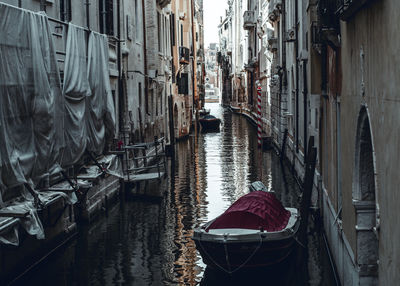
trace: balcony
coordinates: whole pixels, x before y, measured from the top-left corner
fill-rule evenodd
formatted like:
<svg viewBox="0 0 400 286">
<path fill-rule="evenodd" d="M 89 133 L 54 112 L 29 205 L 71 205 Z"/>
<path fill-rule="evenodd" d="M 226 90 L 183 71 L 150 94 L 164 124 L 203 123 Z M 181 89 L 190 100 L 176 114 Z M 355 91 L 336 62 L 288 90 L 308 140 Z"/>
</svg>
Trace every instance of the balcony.
<svg viewBox="0 0 400 286">
<path fill-rule="evenodd" d="M 318 7 L 319 21 L 316 23 L 319 30 L 320 36 L 320 40 L 326 42 L 330 45 L 337 47 L 340 45 L 339 34 L 340 36 L 340 19 L 338 13 L 337 15 L 339 1 L 340 3 L 344 0 L 320 0 Z M 316 35 L 315 31 L 312 33 Z"/>
<path fill-rule="evenodd" d="M 336 13 L 342 20 L 346 21 L 348 20 L 362 8 L 367 2 L 371 2 L 373 0 L 336 0 Z"/>
<path fill-rule="evenodd" d="M 268 50 L 272 52 L 276 51 L 278 47 L 278 40 L 276 36 L 275 38 L 274 30 L 268 28 L 267 30 L 267 34 Z"/>
<path fill-rule="evenodd" d="M 279 15 L 281 12 L 282 4 L 282 0 L 270 0 L 269 5 L 268 14 L 268 18 L 271 23 L 272 23 L 278 20 Z"/>
<path fill-rule="evenodd" d="M 180 64 L 185 64 L 185 65 L 189 64 L 190 56 L 190 52 L 188 48 L 186 47 L 179 47 L 179 60 Z"/>
<path fill-rule="evenodd" d="M 243 28 L 246 30 L 249 30 L 255 27 L 256 22 L 255 15 L 254 11 L 245 11 L 243 16 L 244 20 Z"/>
<path fill-rule="evenodd" d="M 244 65 L 245 70 L 250 71 L 248 72 L 253 72 L 254 70 L 258 65 L 258 61 L 257 57 L 253 57 L 252 59 L 249 59 L 248 63 Z"/>
<path fill-rule="evenodd" d="M 172 0 L 157 0 L 157 4 L 162 8 L 163 8 L 172 2 L 170 1 Z"/>
</svg>

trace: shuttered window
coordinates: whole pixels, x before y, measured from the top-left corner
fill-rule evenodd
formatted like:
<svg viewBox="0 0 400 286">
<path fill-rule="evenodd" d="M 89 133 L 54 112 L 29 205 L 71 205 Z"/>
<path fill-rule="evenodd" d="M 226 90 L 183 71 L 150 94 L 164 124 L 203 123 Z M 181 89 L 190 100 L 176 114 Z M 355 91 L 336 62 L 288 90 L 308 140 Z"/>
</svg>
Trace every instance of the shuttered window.
<svg viewBox="0 0 400 286">
<path fill-rule="evenodd" d="M 178 93 L 181 94 L 185 94 L 185 95 L 189 94 L 189 85 L 188 87 L 189 81 L 189 74 L 187 73 L 181 73 L 177 80 L 178 82 Z"/>
</svg>

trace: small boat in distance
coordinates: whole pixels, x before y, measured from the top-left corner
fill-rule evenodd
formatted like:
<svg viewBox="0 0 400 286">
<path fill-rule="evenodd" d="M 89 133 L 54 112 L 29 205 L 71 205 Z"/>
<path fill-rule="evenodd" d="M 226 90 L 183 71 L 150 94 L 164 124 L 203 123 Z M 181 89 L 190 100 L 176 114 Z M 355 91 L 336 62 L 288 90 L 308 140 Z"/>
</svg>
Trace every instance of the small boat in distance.
<svg viewBox="0 0 400 286">
<path fill-rule="evenodd" d="M 196 246 L 202 257 L 204 263 L 212 269 L 221 270 L 230 274 L 239 270 L 244 269 L 269 266 L 280 263 L 288 257 L 292 251 L 295 245 L 295 236 L 299 228 L 300 222 L 298 210 L 294 208 L 284 208 L 281 203 L 276 197 L 274 192 L 268 191 L 266 187 L 261 182 L 257 181 L 250 185 L 251 192 L 241 197 L 234 203 L 220 216 L 208 222 L 204 225 L 194 230 L 193 240 L 195 241 Z"/>
<path fill-rule="evenodd" d="M 219 131 L 220 129 L 221 120 L 218 118 L 212 115 L 208 114 L 201 117 L 200 117 L 199 121 L 201 128 L 202 131 Z"/>
<path fill-rule="evenodd" d="M 210 113 L 210 109 L 203 109 L 205 108 L 199 110 L 199 116 L 201 117 L 207 115 L 211 114 Z"/>
</svg>

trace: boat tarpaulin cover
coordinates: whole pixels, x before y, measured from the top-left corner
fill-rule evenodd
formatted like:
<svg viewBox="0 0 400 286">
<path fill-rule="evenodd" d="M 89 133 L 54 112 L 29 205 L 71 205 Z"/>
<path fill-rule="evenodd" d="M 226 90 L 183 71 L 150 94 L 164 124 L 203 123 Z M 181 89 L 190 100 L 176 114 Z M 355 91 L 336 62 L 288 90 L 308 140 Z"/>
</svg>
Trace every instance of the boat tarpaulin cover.
<svg viewBox="0 0 400 286">
<path fill-rule="evenodd" d="M 262 229 L 269 232 L 279 231 L 285 228 L 290 217 L 290 212 L 284 208 L 273 192 L 256 191 L 245 195 L 240 198 L 234 203 L 220 216 L 206 229 L 240 228 L 247 229 Z"/>
</svg>

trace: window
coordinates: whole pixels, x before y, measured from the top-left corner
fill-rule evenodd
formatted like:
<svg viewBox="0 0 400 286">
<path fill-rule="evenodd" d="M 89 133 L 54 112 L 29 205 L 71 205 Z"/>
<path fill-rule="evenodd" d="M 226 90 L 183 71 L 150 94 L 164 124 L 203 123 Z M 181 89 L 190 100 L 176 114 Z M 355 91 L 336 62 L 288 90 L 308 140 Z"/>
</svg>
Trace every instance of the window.
<svg viewBox="0 0 400 286">
<path fill-rule="evenodd" d="M 171 40 L 172 46 L 175 46 L 176 45 L 175 36 L 175 14 L 172 13 L 170 16 L 171 31 L 170 36 L 171 34 Z"/>
<path fill-rule="evenodd" d="M 156 107 L 155 105 L 156 111 L 156 116 L 160 115 L 159 114 L 159 107 L 158 109 L 159 105 L 159 101 L 160 97 L 159 99 L 159 94 L 157 91 L 156 104 L 155 103 Z"/>
<path fill-rule="evenodd" d="M 135 28 L 135 36 L 138 40 L 141 33 L 140 28 L 140 24 L 138 23 L 142 22 L 139 20 L 140 15 L 139 6 L 138 0 L 135 0 L 135 22 L 134 20 Z"/>
<path fill-rule="evenodd" d="M 114 35 L 114 28 L 113 11 L 114 5 L 113 0 L 99 0 L 99 7 L 100 33 L 111 35 Z"/>
<path fill-rule="evenodd" d="M 181 23 L 180 27 L 181 25 L 181 46 L 183 46 L 183 26 Z"/>
<path fill-rule="evenodd" d="M 161 16 L 159 12 L 157 12 L 158 29 L 158 51 L 161 52 L 162 52 L 162 31 Z"/>
<path fill-rule="evenodd" d="M 164 47 L 163 51 L 165 55 L 167 55 L 168 39 L 167 17 L 163 16 L 164 22 L 163 20 L 164 26 L 163 24 L 164 30 L 164 34 L 163 32 L 164 37 L 163 39 Z"/>
<path fill-rule="evenodd" d="M 60 0 L 60 17 L 61 21 L 68 22 L 72 20 L 71 5 L 71 0 Z"/>
</svg>

